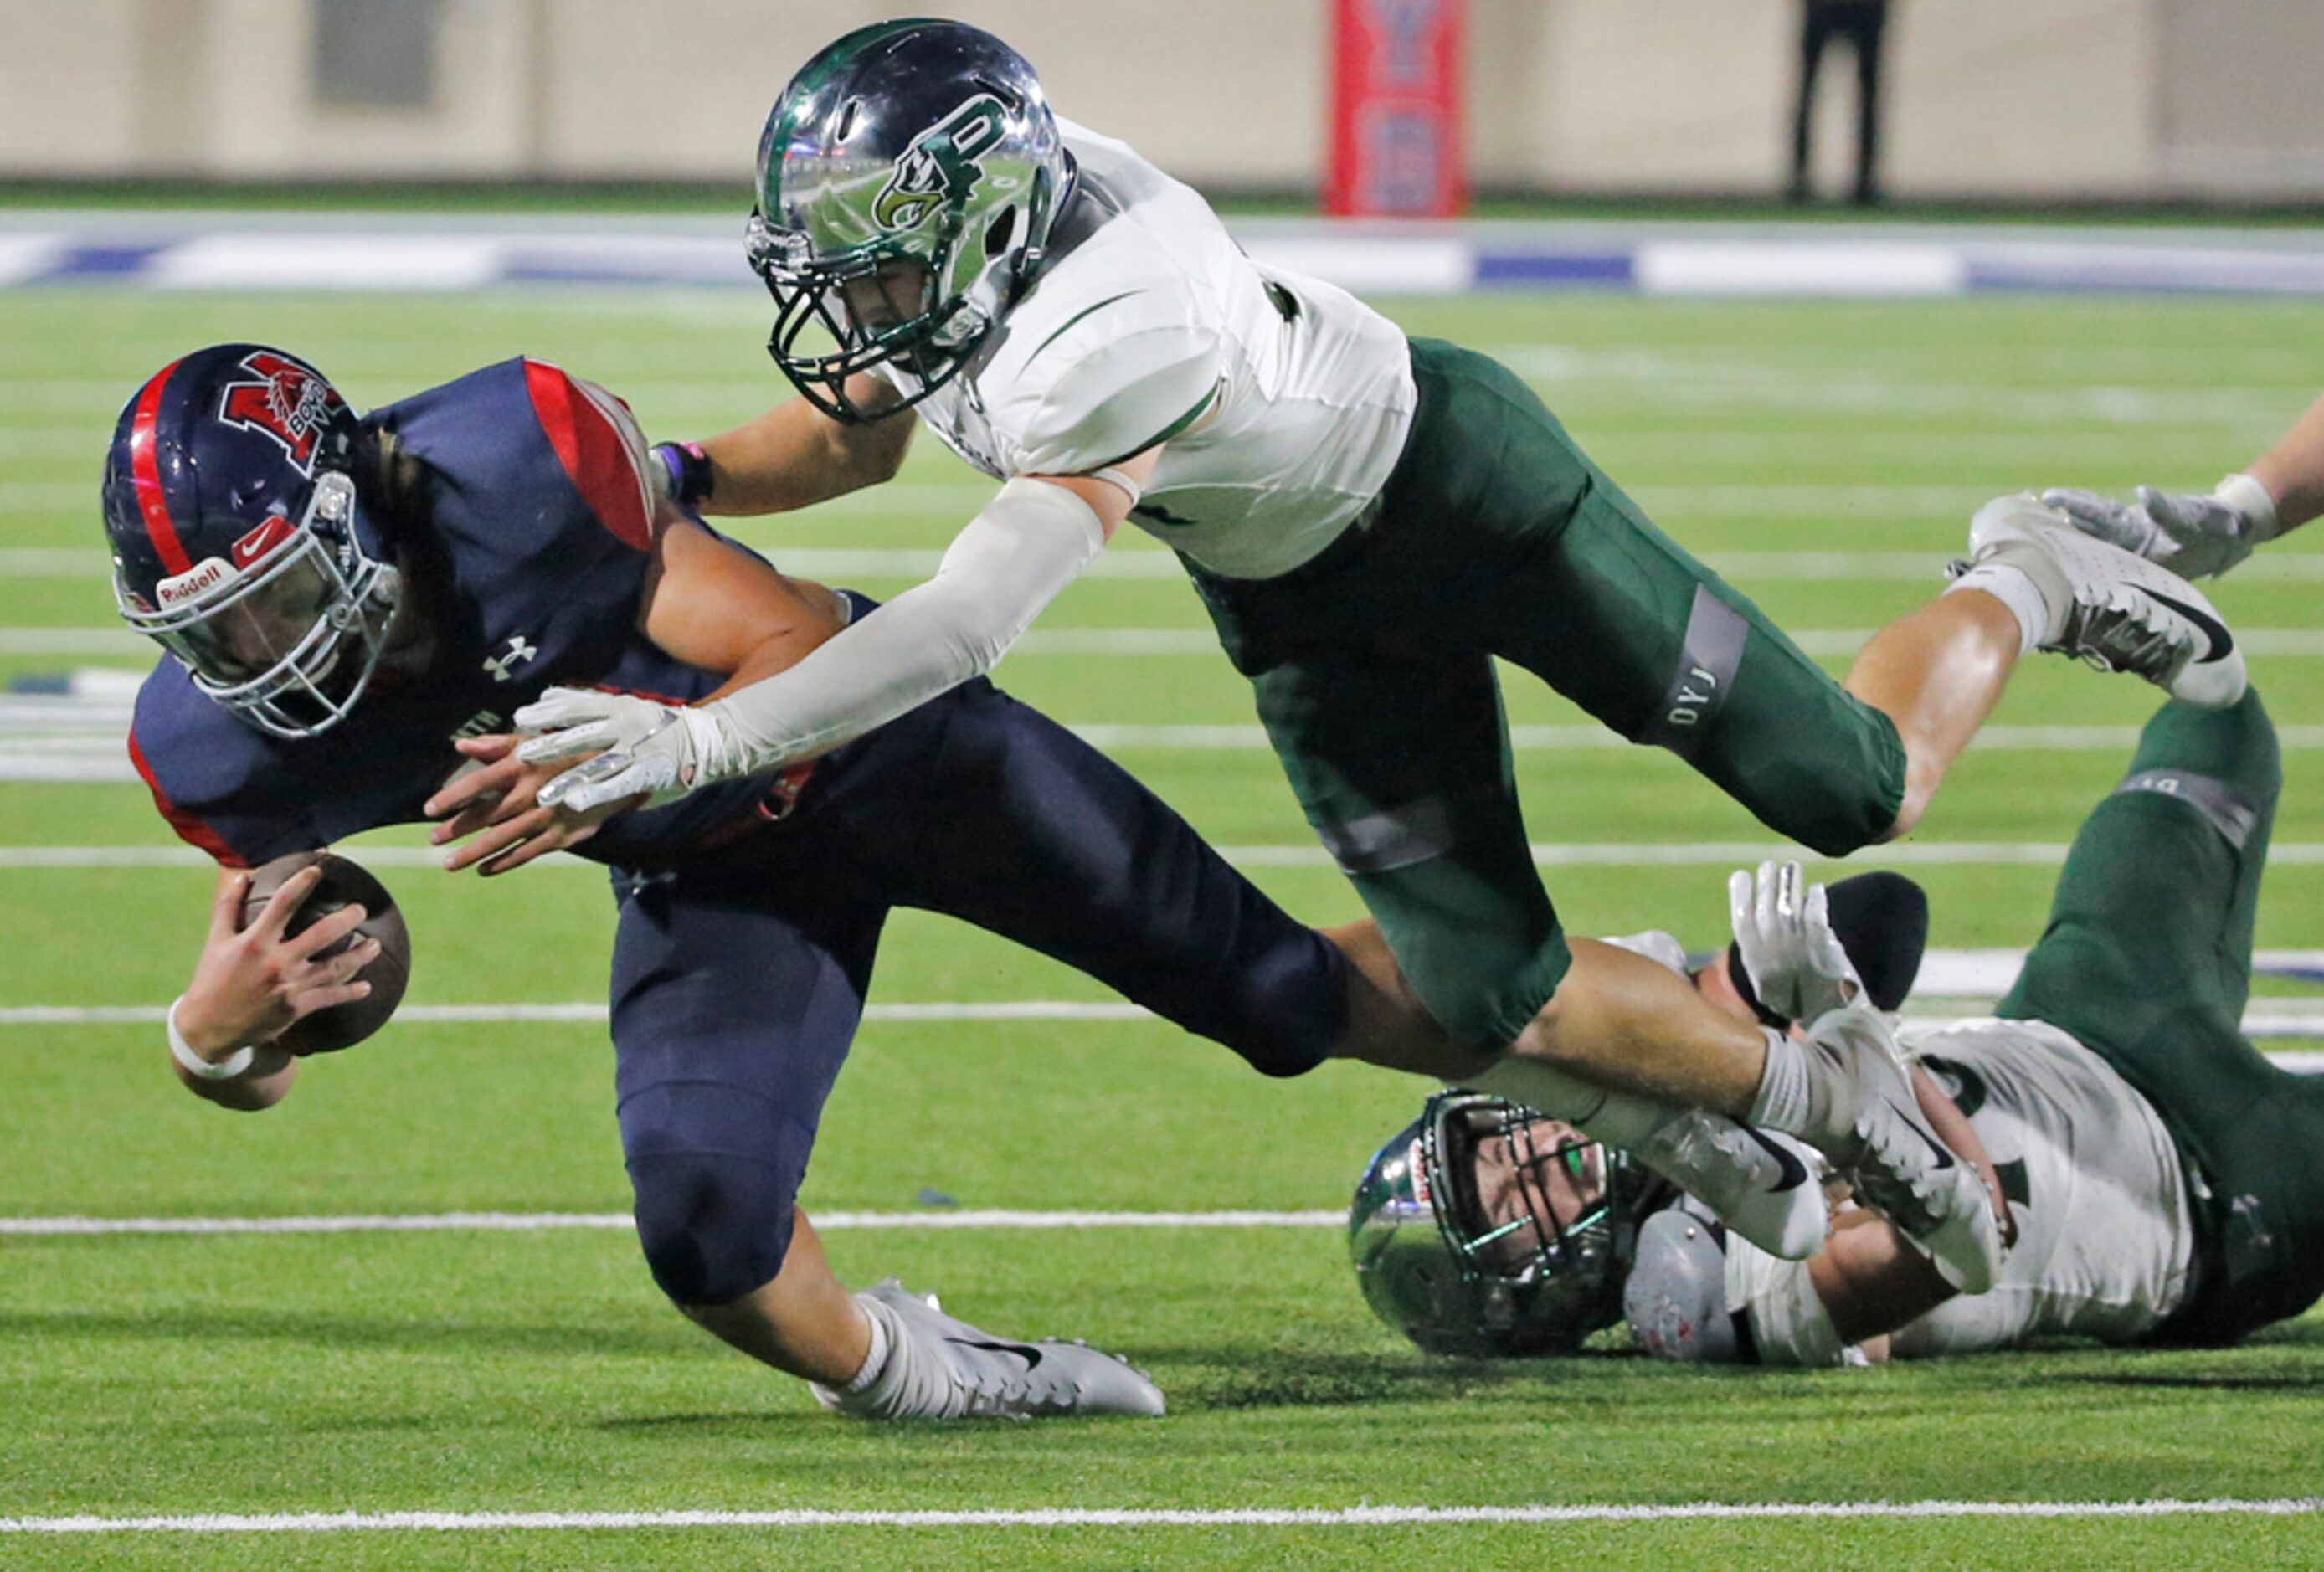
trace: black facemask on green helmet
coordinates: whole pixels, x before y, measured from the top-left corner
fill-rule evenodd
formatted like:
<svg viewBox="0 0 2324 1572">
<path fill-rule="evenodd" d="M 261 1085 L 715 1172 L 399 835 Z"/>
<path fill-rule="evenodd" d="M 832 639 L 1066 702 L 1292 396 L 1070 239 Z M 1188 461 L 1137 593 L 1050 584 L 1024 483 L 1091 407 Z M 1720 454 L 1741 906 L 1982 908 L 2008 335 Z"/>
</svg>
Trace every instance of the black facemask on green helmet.
<svg viewBox="0 0 2324 1572">
<path fill-rule="evenodd" d="M 1670 1186 L 1625 1154 L 1602 1145 L 1572 1126 L 1485 1093 L 1446 1091 L 1431 1097 L 1419 1117 L 1379 1150 L 1358 1185 L 1350 1217 L 1350 1250 L 1363 1295 L 1379 1318 L 1430 1353 L 1485 1357 L 1572 1352 L 1595 1332 L 1621 1320 L 1623 1291 L 1640 1222 L 1674 1193 Z"/>
<path fill-rule="evenodd" d="M 1054 220 L 1073 188 L 1073 163 L 1031 67 L 994 36 L 958 23 L 908 20 L 862 28 L 823 50 L 798 73 L 774 106 L 761 140 L 748 254 L 779 308 L 769 351 L 798 391 L 829 415 L 854 423 L 909 406 L 959 374 L 1039 269 Z M 899 374 L 900 399 L 869 409 L 847 394 L 848 378 L 886 365 Z"/>
</svg>

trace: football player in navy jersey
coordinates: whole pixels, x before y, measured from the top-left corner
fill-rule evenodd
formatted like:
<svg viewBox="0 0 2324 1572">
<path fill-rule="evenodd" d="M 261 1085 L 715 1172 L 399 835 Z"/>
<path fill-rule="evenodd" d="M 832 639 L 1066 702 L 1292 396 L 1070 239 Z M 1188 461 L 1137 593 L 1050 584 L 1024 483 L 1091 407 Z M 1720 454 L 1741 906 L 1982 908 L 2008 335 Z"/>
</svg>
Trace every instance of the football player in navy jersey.
<svg viewBox="0 0 2324 1572">
<path fill-rule="evenodd" d="M 129 750 L 169 823 L 222 865 L 209 935 L 168 1030 L 180 1079 L 213 1102 L 260 1109 L 288 1093 L 298 1064 L 272 1038 L 308 1012 L 361 996 L 369 945 L 317 959 L 362 917 L 354 906 L 289 938 L 283 922 L 318 877 L 301 871 L 247 930 L 236 931 L 251 867 L 384 824 L 434 819 L 448 867 L 506 868 L 564 848 L 610 865 L 619 910 L 611 990 L 619 1115 L 641 1244 L 657 1282 L 688 1316 L 740 1349 L 810 1382 L 828 1407 L 876 1418 L 1161 1412 L 1162 1393 L 1120 1362 L 1072 1344 L 997 1340 L 889 1282 L 849 1295 L 795 1204 L 823 1106 L 856 1029 L 884 915 L 899 905 L 947 913 L 1066 961 L 1272 1075 L 1296 1075 L 1335 1053 L 1448 1076 L 1468 1066 L 1399 990 L 1369 928 L 1335 942 L 1291 920 L 1131 778 L 1057 724 L 975 680 L 840 748 L 658 805 L 635 798 L 583 813 L 539 805 L 539 789 L 565 768 L 516 758 L 511 717 L 552 684 L 652 695 L 683 717 L 687 703 L 786 667 L 872 610 L 865 599 L 787 576 L 678 510 L 625 406 L 601 389 L 534 360 L 509 360 L 358 418 L 315 368 L 279 350 L 234 344 L 198 351 L 158 372 L 124 408 L 106 463 L 103 503 L 122 615 L 170 650 L 140 691 Z"/>
</svg>

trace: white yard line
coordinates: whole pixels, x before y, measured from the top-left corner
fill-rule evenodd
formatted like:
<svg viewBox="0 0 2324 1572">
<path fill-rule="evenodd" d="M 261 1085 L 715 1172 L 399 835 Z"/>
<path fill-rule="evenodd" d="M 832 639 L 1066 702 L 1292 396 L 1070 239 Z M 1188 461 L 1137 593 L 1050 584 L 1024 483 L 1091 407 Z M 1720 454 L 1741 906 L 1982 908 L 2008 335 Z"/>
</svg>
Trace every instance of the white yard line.
<svg viewBox="0 0 2324 1572">
<path fill-rule="evenodd" d="M 624 1512 L 361 1512 L 132 1516 L 0 1516 L 0 1534 L 50 1535 L 485 1531 L 489 1532 L 702 1529 L 951 1528 L 993 1529 L 1279 1527 L 1358 1528 L 1405 1525 L 1628 1523 L 1737 1520 L 2131 1519 L 2189 1516 L 2292 1517 L 2324 1513 L 2324 1498 L 2308 1498 L 2017 1502 L 1948 1500 L 1652 1504 L 1562 1504 L 1479 1506 L 1385 1505 L 1295 1508 L 1055 1508 L 950 1510 L 667 1510 Z"/>
<path fill-rule="evenodd" d="M 1536 843 L 1531 849 L 1534 862 L 1540 867 L 1749 867 L 1764 860 L 1794 859 L 1809 863 L 1841 863 L 1793 844 L 1757 841 Z M 1845 860 L 1846 867 L 2060 866 L 2070 850 L 2064 841 L 1930 841 L 1901 842 L 1866 848 Z M 208 854 L 189 846 L 0 846 L 0 869 L 211 869 L 216 865 Z M 1261 844 L 1217 847 L 1224 860 L 1240 868 L 1333 868 L 1331 857 L 1322 847 L 1309 844 Z M 437 869 L 441 851 L 412 846 L 355 846 L 346 853 L 373 869 Z M 2278 842 L 2270 849 L 2271 866 L 2324 866 L 2324 842 Z M 575 856 L 558 856 L 538 866 L 604 875 L 603 866 Z"/>
<path fill-rule="evenodd" d="M 1911 580 L 1939 584 L 1949 555 L 1942 551 L 1710 551 L 1699 554 L 1712 569 L 1737 580 Z M 786 547 L 764 543 L 786 571 L 830 582 L 890 578 L 921 580 L 936 573 L 942 549 Z M 43 577 L 102 578 L 109 569 L 102 550 L 69 547 L 0 547 L 0 576 L 15 579 Z M 1101 579 L 1167 580 L 1184 577 L 1184 570 L 1169 552 L 1140 544 L 1116 545 L 1092 562 L 1082 576 Z M 2264 550 L 2236 569 L 2237 580 L 2309 581 L 2324 577 L 2324 551 Z"/>
<path fill-rule="evenodd" d="M 0 701 L 0 782 L 133 785 L 137 779 L 121 741 L 128 725 L 126 707 L 94 701 L 21 695 Z M 1154 724 L 1067 723 L 1074 734 L 1099 749 L 1184 752 L 1266 752 L 1271 746 L 1262 728 L 1255 724 Z M 1987 726 L 1969 744 L 1977 751 L 2050 752 L 2128 751 L 2137 744 L 2142 728 L 2133 725 L 2057 725 L 2053 726 Z M 1521 725 L 1509 728 L 1511 748 L 1522 753 L 1622 749 L 1635 746 L 1607 729 L 1594 725 Z M 2324 724 L 2279 726 L 2278 745 L 2287 752 L 2324 749 Z"/>
<path fill-rule="evenodd" d="M 1123 1001 L 1021 1000 L 1018 1001 L 871 1004 L 864 1010 L 865 1021 L 895 1023 L 1022 1022 L 1119 1023 L 1154 1018 L 1140 1007 Z M 403 1005 L 395 1017 L 406 1025 L 604 1024 L 610 1018 L 606 1005 L 593 1000 L 495 1005 Z M 0 1007 L 0 1028 L 100 1025 L 161 1026 L 166 1005 L 134 1006 L 22 1006 Z M 2324 1039 L 2324 999 L 2272 998 L 2253 1002 L 2243 1019 L 2244 1034 L 2256 1039 Z M 1949 1025 L 1969 1017 L 1992 1002 L 1992 994 L 1981 990 L 1974 995 L 1932 994 L 1904 1013 L 1915 1025 Z"/>
<path fill-rule="evenodd" d="M 429 1214 L 134 1218 L 51 1217 L 0 1218 L 0 1236 L 295 1235 L 387 1232 L 524 1232 L 632 1230 L 635 1223 L 628 1213 L 567 1213 L 451 1212 Z M 1105 1228 L 1337 1228 L 1347 1225 L 1345 1210 L 1229 1209 L 1206 1211 L 1020 1210 L 987 1209 L 899 1211 L 817 1211 L 813 1218 L 818 1231 L 936 1231 L 956 1230 L 1058 1231 Z"/>
<path fill-rule="evenodd" d="M 1008 659 L 1029 656 L 1092 656 L 1130 657 L 1221 657 L 1217 639 L 1211 630 L 1194 628 L 1105 628 L 1047 630 L 1036 627 L 1010 648 Z M 151 641 L 121 627 L 0 628 L 0 656 L 143 657 L 152 654 Z M 2237 628 L 2235 637 L 2248 655 L 2302 657 L 2324 657 L 2324 629 Z M 1840 656 L 1855 654 L 1874 634 L 1871 629 L 1787 629 L 1790 637 L 1810 655 Z"/>
</svg>

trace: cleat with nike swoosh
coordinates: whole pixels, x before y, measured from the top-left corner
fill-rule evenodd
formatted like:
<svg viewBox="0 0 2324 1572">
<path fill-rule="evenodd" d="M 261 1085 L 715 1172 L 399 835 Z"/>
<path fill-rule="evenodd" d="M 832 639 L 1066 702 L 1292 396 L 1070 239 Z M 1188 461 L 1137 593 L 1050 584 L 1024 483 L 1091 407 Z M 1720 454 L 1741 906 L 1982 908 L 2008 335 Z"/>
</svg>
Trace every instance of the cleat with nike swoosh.
<svg viewBox="0 0 2324 1572">
<path fill-rule="evenodd" d="M 1165 1396 L 1152 1382 L 1118 1356 L 1090 1348 L 1084 1341 L 1048 1338 L 1026 1341 L 998 1338 L 942 1311 L 934 1295 L 914 1295 L 892 1277 L 854 1296 L 865 1314 L 878 1319 L 888 1331 L 889 1356 L 879 1374 L 862 1392 L 847 1392 L 817 1384 L 811 1388 L 818 1401 L 833 1411 L 872 1419 L 1034 1418 L 1107 1415 L 1160 1417 L 1166 1411 Z"/>
<path fill-rule="evenodd" d="M 2102 669 L 2135 674 L 2191 703 L 2221 708 L 2240 700 L 2248 684 L 2245 657 L 2220 616 L 2202 593 L 2165 567 L 2078 530 L 2065 515 L 2024 494 L 2012 494 L 1985 503 L 1972 519 L 1969 536 L 1970 565 L 2001 563 L 2022 570 L 2040 588 L 2052 621 L 2039 647 L 2073 656 Z"/>
<path fill-rule="evenodd" d="M 1966 1294 L 1985 1292 L 1998 1280 L 2006 1247 L 1994 1204 L 1973 1164 L 1959 1157 L 1930 1126 L 1923 1111 L 1905 1061 L 1888 1019 L 1861 997 L 1820 1016 L 1805 1028 L 1806 1046 L 1821 1060 L 1840 1094 L 1831 1105 L 1840 1128 L 1809 1135 L 1834 1163 L 1859 1200 L 1885 1216 L 1929 1258 L 1947 1282 Z"/>
</svg>

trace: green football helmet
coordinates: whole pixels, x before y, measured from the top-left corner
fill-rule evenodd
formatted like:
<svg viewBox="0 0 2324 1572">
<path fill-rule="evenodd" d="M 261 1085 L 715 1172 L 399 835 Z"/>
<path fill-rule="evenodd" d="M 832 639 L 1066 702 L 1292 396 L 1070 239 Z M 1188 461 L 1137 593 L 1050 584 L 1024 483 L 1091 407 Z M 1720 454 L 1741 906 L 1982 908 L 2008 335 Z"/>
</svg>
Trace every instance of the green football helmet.
<svg viewBox="0 0 2324 1572">
<path fill-rule="evenodd" d="M 1364 1298 L 1381 1320 L 1430 1353 L 1485 1357 L 1572 1352 L 1593 1333 L 1622 1319 L 1624 1287 L 1640 1222 L 1674 1191 L 1626 1154 L 1594 1141 L 1576 1127 L 1485 1093 L 1452 1090 L 1431 1096 L 1418 1117 L 1378 1151 L 1358 1185 L 1350 1215 L 1350 1251 Z"/>
<path fill-rule="evenodd" d="M 1073 188 L 1074 163 L 1030 65 L 996 37 L 960 23 L 918 20 L 873 24 L 842 38 L 809 60 L 778 98 L 759 143 L 757 205 L 749 226 L 749 258 L 778 304 L 769 350 L 791 382 L 817 407 L 843 420 L 860 421 L 916 403 L 959 372 L 1040 268 L 1054 220 Z M 845 393 L 847 378 L 886 364 L 903 375 L 900 401 L 868 410 Z"/>
</svg>

